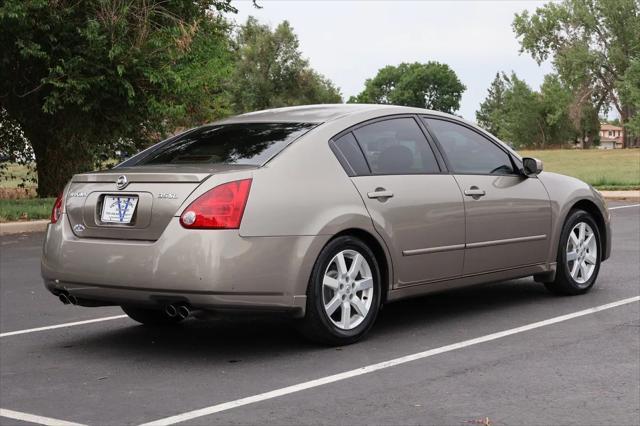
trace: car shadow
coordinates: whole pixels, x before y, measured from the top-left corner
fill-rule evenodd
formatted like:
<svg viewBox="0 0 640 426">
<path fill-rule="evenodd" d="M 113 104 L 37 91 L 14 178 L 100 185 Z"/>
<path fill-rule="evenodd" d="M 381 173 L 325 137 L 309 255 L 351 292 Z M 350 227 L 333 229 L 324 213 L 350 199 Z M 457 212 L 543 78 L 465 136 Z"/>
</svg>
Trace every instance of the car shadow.
<svg viewBox="0 0 640 426">
<path fill-rule="evenodd" d="M 290 354 L 303 355 L 310 352 L 334 349 L 307 341 L 297 333 L 292 320 L 265 316 L 238 316 L 201 321 L 189 320 L 175 326 L 157 328 L 143 326 L 133 322 L 112 324 L 108 330 L 87 332 L 55 342 L 55 347 L 63 347 L 68 351 L 81 351 L 83 356 L 148 358 L 156 361 L 164 359 L 206 364 L 227 362 L 232 363 L 255 360 L 263 361 L 273 358 Z M 390 338 L 397 339 L 434 322 L 441 324 L 482 315 L 486 313 L 498 312 L 536 303 L 552 298 L 541 285 L 530 279 L 525 279 L 490 284 L 440 293 L 396 302 L 385 306 L 370 333 L 361 344 L 384 342 Z"/>
</svg>

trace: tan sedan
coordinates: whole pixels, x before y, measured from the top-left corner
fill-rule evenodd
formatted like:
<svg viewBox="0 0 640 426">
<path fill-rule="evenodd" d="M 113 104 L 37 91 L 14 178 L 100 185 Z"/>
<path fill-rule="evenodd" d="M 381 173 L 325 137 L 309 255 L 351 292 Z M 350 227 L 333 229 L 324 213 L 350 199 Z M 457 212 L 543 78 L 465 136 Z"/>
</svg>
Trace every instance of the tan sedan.
<svg viewBox="0 0 640 426">
<path fill-rule="evenodd" d="M 541 161 L 521 157 L 487 132 L 454 116 L 416 108 L 375 105 L 322 105 L 285 108 L 249 113 L 193 129 L 143 151 L 112 170 L 74 175 L 55 204 L 44 244 L 42 272 L 47 288 L 65 303 L 87 306 L 120 305 L 130 317 L 144 324 L 172 324 L 199 312 L 264 311 L 291 314 L 309 337 L 332 344 L 348 344 L 360 338 L 372 327 L 382 303 L 457 287 L 530 276 L 560 294 L 581 294 L 593 287 L 601 264 L 610 254 L 609 214 L 599 193 L 581 180 L 543 171 Z"/>
</svg>

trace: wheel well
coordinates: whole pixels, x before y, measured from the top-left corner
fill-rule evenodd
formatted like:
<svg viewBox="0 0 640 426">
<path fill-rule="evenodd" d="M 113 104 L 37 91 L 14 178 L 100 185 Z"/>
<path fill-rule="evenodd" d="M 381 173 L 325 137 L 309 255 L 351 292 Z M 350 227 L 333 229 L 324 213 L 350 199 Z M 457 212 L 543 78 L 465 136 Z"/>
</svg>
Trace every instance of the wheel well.
<svg viewBox="0 0 640 426">
<path fill-rule="evenodd" d="M 601 257 L 604 256 L 606 249 L 604 246 L 606 243 L 606 227 L 604 218 L 601 212 L 597 206 L 592 202 L 588 200 L 580 200 L 572 206 L 571 210 L 575 210 L 579 209 L 585 211 L 591 215 L 594 219 L 598 227 L 598 230 L 601 237 L 601 243 L 604 247 L 600 247 Z"/>
<path fill-rule="evenodd" d="M 381 285 L 382 289 L 381 300 L 382 304 L 386 302 L 389 288 L 390 272 L 386 254 L 383 248 L 377 239 L 368 232 L 361 229 L 354 228 L 341 231 L 341 232 L 333 236 L 332 240 L 338 237 L 348 235 L 358 238 L 367 244 L 368 246 L 373 252 L 380 268 L 381 279 L 382 279 Z"/>
</svg>

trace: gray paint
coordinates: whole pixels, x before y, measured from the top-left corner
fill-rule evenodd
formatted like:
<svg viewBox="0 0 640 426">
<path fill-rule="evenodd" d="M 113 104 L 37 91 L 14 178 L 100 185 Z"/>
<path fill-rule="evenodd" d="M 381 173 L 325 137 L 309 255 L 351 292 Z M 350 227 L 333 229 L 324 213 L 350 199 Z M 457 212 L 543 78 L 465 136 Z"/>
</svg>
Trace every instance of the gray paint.
<svg viewBox="0 0 640 426">
<path fill-rule="evenodd" d="M 42 259 L 42 274 L 52 291 L 66 290 L 80 297 L 99 298 L 116 302 L 155 303 L 160 296 L 180 297 L 197 307 L 290 308 L 302 311 L 311 269 L 322 247 L 336 234 L 355 229 L 369 234 L 381 247 L 388 264 L 388 301 L 455 287 L 555 271 L 558 239 L 565 217 L 575 203 L 586 200 L 604 215 L 605 259 L 610 251 L 609 217 L 603 199 L 588 185 L 575 179 L 544 172 L 537 177 L 457 175 L 448 174 L 348 177 L 327 142 L 345 129 L 371 119 L 399 114 L 423 114 L 459 119 L 440 113 L 415 108 L 368 105 L 330 105 L 286 108 L 241 115 L 221 122 L 300 121 L 321 123 L 260 168 L 241 166 L 203 167 L 153 166 L 126 168 L 75 176 L 65 192 L 87 192 L 84 202 L 77 197 L 67 197 L 65 211 L 59 223 L 49 226 Z M 184 208 L 207 191 L 222 183 L 247 178 L 254 179 L 240 230 L 187 230 L 177 221 Z M 124 173 L 131 182 L 122 192 L 140 192 L 146 198 L 141 201 L 140 222 L 128 228 L 103 226 L 95 221 L 95 202 L 99 194 L 116 193 L 115 180 Z M 371 198 L 367 195 L 381 188 L 394 193 L 393 198 Z M 486 192 L 480 197 L 463 195 L 473 185 Z M 88 227 L 81 236 L 73 234 L 72 227 L 80 222 Z M 175 192 L 177 199 L 157 199 L 158 192 Z"/>
</svg>

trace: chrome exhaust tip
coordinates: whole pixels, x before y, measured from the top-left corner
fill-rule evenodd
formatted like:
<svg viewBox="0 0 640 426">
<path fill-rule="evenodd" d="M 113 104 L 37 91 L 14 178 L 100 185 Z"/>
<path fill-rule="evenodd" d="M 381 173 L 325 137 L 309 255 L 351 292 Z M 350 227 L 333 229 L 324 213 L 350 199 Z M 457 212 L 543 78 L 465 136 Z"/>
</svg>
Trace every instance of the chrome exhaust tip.
<svg viewBox="0 0 640 426">
<path fill-rule="evenodd" d="M 185 305 L 180 305 L 177 310 L 178 315 L 181 319 L 185 319 L 189 317 L 191 313 L 191 311 L 189 307 Z"/>
<path fill-rule="evenodd" d="M 166 315 L 172 318 L 176 316 L 178 314 L 178 310 L 176 308 L 173 304 L 168 304 L 170 305 L 166 305 L 164 311 Z"/>
<path fill-rule="evenodd" d="M 68 298 L 69 302 L 73 305 L 78 305 L 78 300 L 75 296 L 71 295 L 69 295 Z"/>
<path fill-rule="evenodd" d="M 64 293 L 60 293 L 58 297 L 61 302 L 66 305 L 71 304 L 71 302 L 68 296 Z"/>
</svg>

